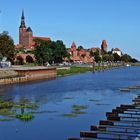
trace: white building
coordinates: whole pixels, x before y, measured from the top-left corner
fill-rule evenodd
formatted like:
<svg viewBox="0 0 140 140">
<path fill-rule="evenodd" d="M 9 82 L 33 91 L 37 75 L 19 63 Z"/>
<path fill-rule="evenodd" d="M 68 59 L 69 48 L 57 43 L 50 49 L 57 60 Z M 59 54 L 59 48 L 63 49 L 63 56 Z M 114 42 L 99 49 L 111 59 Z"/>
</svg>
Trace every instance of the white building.
<svg viewBox="0 0 140 140">
<path fill-rule="evenodd" d="M 117 48 L 113 48 L 112 51 L 113 54 L 117 53 L 120 57 L 122 55 L 121 50 Z"/>
</svg>

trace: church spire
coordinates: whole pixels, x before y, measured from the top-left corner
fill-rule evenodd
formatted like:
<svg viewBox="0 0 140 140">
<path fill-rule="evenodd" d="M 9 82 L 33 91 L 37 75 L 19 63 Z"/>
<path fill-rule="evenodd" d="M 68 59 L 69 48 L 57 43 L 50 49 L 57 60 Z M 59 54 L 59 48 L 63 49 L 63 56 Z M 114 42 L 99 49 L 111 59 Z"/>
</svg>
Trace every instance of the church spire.
<svg viewBox="0 0 140 140">
<path fill-rule="evenodd" d="M 22 10 L 21 23 L 20 28 L 26 28 L 25 23 L 24 10 Z"/>
<path fill-rule="evenodd" d="M 25 18 L 24 15 L 24 10 L 22 8 L 22 14 L 21 18 L 24 19 Z"/>
</svg>

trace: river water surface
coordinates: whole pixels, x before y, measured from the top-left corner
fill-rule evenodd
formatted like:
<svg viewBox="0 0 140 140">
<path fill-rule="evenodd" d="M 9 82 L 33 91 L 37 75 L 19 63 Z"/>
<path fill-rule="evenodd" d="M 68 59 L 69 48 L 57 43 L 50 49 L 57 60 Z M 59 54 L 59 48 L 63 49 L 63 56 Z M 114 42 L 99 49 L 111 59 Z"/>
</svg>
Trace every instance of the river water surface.
<svg viewBox="0 0 140 140">
<path fill-rule="evenodd" d="M 5 100 L 9 99 L 17 102 L 20 100 L 27 100 L 35 103 L 39 106 L 34 112 L 34 118 L 30 121 L 26 122 L 16 119 L 10 121 L 4 122 L 0 122 L 0 140 L 63 140 L 67 140 L 68 137 L 79 137 L 80 130 L 89 130 L 91 124 L 98 124 L 100 119 L 105 119 L 105 113 L 110 111 L 117 106 L 123 103 L 124 104 L 131 103 L 132 99 L 140 92 L 139 90 L 134 90 L 130 92 L 126 93 L 120 92 L 118 88 L 122 88 L 135 85 L 140 85 L 140 67 L 128 67 L 126 68 L 122 68 L 93 73 L 88 73 L 69 76 L 65 77 L 61 77 L 53 80 L 45 81 L 34 82 L 30 83 L 18 84 L 7 86 L 0 87 L 0 98 Z M 82 108 L 75 108 L 79 106 Z"/>
</svg>

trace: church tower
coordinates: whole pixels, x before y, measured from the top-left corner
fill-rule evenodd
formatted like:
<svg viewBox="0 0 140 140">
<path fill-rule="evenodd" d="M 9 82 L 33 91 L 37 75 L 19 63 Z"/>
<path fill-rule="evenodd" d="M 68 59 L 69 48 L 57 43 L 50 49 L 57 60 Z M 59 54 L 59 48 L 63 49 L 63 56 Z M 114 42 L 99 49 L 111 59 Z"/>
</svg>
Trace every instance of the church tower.
<svg viewBox="0 0 140 140">
<path fill-rule="evenodd" d="M 26 27 L 25 22 L 24 11 L 22 11 L 21 22 L 19 29 L 19 44 L 23 46 L 25 49 L 26 45 Z"/>
<path fill-rule="evenodd" d="M 21 23 L 19 29 L 19 44 L 22 45 L 23 48 L 28 50 L 32 49 L 32 47 L 33 41 L 32 43 L 33 39 L 32 41 L 33 37 L 33 33 L 30 27 L 26 28 L 25 21 L 24 11 L 22 9 Z"/>
<path fill-rule="evenodd" d="M 101 45 L 101 49 L 102 51 L 107 52 L 107 44 L 106 40 L 103 40 Z"/>
</svg>

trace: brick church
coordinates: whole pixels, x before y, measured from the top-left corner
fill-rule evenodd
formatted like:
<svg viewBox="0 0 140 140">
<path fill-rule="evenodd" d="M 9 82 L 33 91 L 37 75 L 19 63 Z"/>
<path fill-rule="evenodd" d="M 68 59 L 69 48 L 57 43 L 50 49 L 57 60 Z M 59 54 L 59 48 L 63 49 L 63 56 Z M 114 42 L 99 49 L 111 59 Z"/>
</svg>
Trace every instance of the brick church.
<svg viewBox="0 0 140 140">
<path fill-rule="evenodd" d="M 20 47 L 22 47 L 26 50 L 33 50 L 35 45 L 34 39 L 39 39 L 47 41 L 51 41 L 51 39 L 47 37 L 39 37 L 33 36 L 33 32 L 31 28 L 32 27 L 26 27 L 25 20 L 24 11 L 22 11 L 21 22 L 19 29 L 19 44 L 17 45 L 17 49 Z"/>
</svg>

